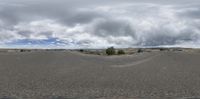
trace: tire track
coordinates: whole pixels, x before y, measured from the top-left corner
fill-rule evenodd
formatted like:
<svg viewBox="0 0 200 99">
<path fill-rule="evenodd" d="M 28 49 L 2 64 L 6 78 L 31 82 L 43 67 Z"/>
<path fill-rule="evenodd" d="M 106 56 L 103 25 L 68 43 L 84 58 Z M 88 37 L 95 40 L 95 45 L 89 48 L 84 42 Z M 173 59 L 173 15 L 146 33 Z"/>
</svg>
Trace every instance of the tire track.
<svg viewBox="0 0 200 99">
<path fill-rule="evenodd" d="M 144 63 L 149 61 L 155 58 L 156 57 L 160 55 L 155 55 L 150 57 L 149 57 L 141 60 L 132 62 L 127 64 L 117 65 L 111 65 L 111 67 L 119 68 L 130 67 Z"/>
</svg>

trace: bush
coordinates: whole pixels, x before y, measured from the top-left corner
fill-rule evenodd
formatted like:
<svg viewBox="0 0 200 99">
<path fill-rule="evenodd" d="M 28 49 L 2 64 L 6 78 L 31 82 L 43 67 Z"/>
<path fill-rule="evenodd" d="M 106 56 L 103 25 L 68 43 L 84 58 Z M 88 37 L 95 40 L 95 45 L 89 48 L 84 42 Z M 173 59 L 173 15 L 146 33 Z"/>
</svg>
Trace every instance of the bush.
<svg viewBox="0 0 200 99">
<path fill-rule="evenodd" d="M 136 52 L 141 53 L 144 51 L 142 49 L 137 49 L 139 50 Z"/>
<path fill-rule="evenodd" d="M 106 49 L 106 54 L 109 55 L 115 55 L 116 52 L 114 47 L 111 47 Z"/>
<path fill-rule="evenodd" d="M 21 49 L 20 52 L 25 52 L 25 50 L 23 49 Z"/>
<path fill-rule="evenodd" d="M 165 51 L 167 49 L 161 48 L 160 47 L 160 51 Z"/>
<path fill-rule="evenodd" d="M 118 55 L 122 55 L 125 54 L 124 50 L 119 50 L 118 53 Z"/>
<path fill-rule="evenodd" d="M 81 52 L 84 52 L 84 50 L 82 49 L 78 50 Z"/>
</svg>

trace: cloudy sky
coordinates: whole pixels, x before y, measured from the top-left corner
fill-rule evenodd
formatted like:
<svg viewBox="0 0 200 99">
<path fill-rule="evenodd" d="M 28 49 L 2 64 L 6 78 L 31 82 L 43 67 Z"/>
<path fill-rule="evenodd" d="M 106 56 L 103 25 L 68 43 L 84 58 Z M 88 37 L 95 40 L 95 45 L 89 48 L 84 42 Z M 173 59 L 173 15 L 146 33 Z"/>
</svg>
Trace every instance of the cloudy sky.
<svg viewBox="0 0 200 99">
<path fill-rule="evenodd" d="M 105 48 L 110 46 L 121 47 L 153 47 L 160 46 L 183 47 L 200 47 L 200 0 L 0 0 L 0 47 L 21 48 L 86 48 Z"/>
</svg>

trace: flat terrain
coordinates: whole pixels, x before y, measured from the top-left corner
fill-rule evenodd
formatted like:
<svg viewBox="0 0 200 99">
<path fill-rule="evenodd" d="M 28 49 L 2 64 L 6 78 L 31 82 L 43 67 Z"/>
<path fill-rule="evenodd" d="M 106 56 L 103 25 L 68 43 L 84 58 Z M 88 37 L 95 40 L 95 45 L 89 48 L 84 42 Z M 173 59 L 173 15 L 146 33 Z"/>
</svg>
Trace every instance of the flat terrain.
<svg viewBox="0 0 200 99">
<path fill-rule="evenodd" d="M 187 99 L 186 97 L 196 97 L 200 96 L 200 53 L 196 52 L 185 52 L 165 51 L 137 53 L 138 54 L 119 56 L 107 56 L 87 55 L 76 52 L 66 51 L 43 51 L 39 52 L 0 52 L 0 99 Z M 189 99 L 197 99 L 199 98 L 187 98 Z"/>
</svg>

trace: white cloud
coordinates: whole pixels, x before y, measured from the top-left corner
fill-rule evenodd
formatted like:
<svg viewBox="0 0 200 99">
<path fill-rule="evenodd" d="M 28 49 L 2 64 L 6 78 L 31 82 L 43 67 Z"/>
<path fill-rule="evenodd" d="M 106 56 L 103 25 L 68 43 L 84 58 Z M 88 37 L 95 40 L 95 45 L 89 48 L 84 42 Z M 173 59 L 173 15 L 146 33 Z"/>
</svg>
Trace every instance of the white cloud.
<svg viewBox="0 0 200 99">
<path fill-rule="evenodd" d="M 64 24 L 56 19 L 51 18 L 47 18 L 35 20 L 19 22 L 19 23 L 14 25 L 12 29 L 8 28 L 0 28 L 0 40 L 1 44 L 18 40 L 25 39 L 38 40 L 42 40 L 52 38 L 57 38 L 57 45 L 55 41 L 49 46 L 59 46 L 69 48 L 78 48 L 82 47 L 93 48 L 99 48 L 111 46 L 121 47 L 144 46 L 188 46 L 191 44 L 195 47 L 199 46 L 200 33 L 200 29 L 199 18 L 193 18 L 182 16 L 179 14 L 197 10 L 200 8 L 179 8 L 175 6 L 170 5 L 148 4 L 150 3 L 141 4 L 143 3 L 133 4 L 123 4 L 119 4 L 111 6 L 95 6 L 95 8 L 85 7 L 78 9 L 79 11 L 97 13 L 94 15 L 99 15 L 99 17 L 91 17 L 95 19 L 86 22 L 72 21 L 73 25 Z M 0 27 L 4 27 L 4 22 L 0 20 Z M 82 19 L 81 16 L 74 18 L 77 19 Z"/>
</svg>

